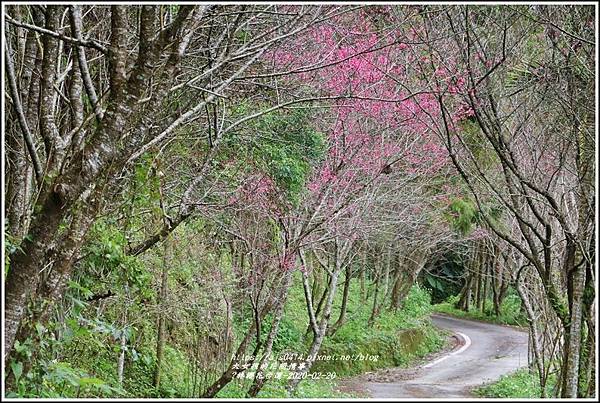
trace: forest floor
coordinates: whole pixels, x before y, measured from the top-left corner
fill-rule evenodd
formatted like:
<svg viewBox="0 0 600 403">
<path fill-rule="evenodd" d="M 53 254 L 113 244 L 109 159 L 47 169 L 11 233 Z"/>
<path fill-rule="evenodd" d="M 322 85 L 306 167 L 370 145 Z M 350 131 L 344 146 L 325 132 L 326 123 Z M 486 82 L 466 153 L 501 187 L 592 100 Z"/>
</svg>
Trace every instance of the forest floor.
<svg viewBox="0 0 600 403">
<path fill-rule="evenodd" d="M 497 379 L 527 364 L 527 333 L 511 327 L 432 314 L 432 321 L 436 326 L 454 333 L 443 351 L 428 355 L 409 368 L 388 368 L 338 381 L 338 390 L 349 393 L 362 397 L 385 398 L 400 398 L 475 397 L 471 390 L 483 384 Z"/>
</svg>

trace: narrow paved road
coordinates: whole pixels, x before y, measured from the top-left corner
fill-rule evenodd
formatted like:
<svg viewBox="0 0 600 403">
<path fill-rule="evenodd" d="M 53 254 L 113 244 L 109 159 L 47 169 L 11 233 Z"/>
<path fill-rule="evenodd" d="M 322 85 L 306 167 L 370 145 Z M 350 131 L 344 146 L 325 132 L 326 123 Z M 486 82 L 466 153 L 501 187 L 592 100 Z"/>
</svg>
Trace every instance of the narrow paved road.
<svg viewBox="0 0 600 403">
<path fill-rule="evenodd" d="M 498 378 L 502 375 L 527 365 L 527 333 L 508 327 L 438 315 L 433 315 L 432 322 L 439 327 L 457 333 L 461 339 L 461 346 L 448 354 L 421 366 L 410 378 L 385 383 L 369 382 L 365 385 L 373 398 L 450 398 L 473 397 L 469 391 L 474 387 Z"/>
</svg>

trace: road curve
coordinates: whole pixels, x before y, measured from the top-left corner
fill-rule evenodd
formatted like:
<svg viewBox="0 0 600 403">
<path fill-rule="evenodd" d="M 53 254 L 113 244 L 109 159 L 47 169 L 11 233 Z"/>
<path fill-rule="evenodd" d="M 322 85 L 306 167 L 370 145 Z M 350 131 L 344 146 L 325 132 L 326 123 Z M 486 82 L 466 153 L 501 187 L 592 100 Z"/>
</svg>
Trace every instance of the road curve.
<svg viewBox="0 0 600 403">
<path fill-rule="evenodd" d="M 462 345 L 450 353 L 419 367 L 411 378 L 384 383 L 368 382 L 365 387 L 373 398 L 455 398 L 474 397 L 469 391 L 474 387 L 496 379 L 502 375 L 527 365 L 527 346 L 528 336 L 526 332 L 503 326 L 439 315 L 431 315 L 434 325 L 460 335 Z"/>
</svg>

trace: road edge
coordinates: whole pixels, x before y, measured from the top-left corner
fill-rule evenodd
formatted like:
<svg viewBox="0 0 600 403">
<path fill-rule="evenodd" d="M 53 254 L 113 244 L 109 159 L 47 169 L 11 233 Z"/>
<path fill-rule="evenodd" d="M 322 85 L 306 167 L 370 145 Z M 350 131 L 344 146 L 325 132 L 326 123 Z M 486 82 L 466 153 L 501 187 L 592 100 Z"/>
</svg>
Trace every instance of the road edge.
<svg viewBox="0 0 600 403">
<path fill-rule="evenodd" d="M 526 333 L 529 333 L 529 329 L 526 325 L 525 327 L 514 325 L 505 324 L 487 321 L 481 319 L 469 318 L 462 317 L 443 312 L 438 312 L 434 311 L 430 316 L 435 316 L 446 317 L 461 320 L 487 324 L 497 326 L 503 327 Z"/>
<path fill-rule="evenodd" d="M 430 368 L 447 359 L 455 355 L 457 355 L 465 351 L 470 347 L 472 343 L 470 337 L 464 333 L 458 332 L 453 332 L 453 336 L 458 336 L 459 341 L 459 345 L 455 349 L 448 353 L 420 367 L 425 368 Z"/>
</svg>

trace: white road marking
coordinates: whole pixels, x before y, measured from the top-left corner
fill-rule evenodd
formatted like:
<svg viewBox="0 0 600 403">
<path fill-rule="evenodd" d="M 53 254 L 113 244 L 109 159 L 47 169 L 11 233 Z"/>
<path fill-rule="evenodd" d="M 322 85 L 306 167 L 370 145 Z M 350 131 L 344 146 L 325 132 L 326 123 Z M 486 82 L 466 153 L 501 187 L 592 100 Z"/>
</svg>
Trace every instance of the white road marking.
<svg viewBox="0 0 600 403">
<path fill-rule="evenodd" d="M 460 332 L 456 332 L 456 334 L 460 335 L 463 339 L 464 340 L 464 344 L 461 348 L 442 357 L 428 364 L 423 366 L 423 368 L 429 368 L 441 362 L 454 355 L 460 354 L 470 347 L 471 343 L 471 339 L 467 335 Z"/>
</svg>

